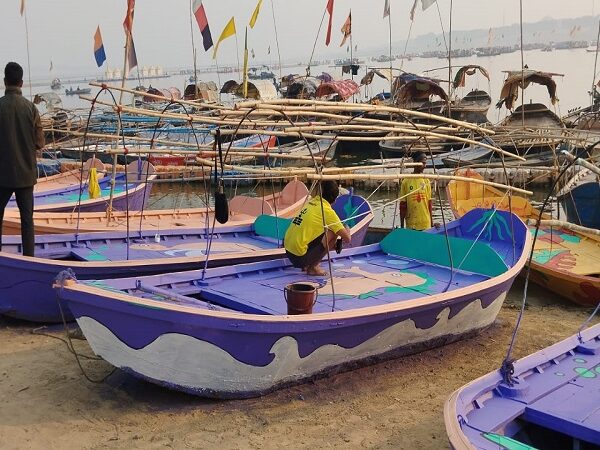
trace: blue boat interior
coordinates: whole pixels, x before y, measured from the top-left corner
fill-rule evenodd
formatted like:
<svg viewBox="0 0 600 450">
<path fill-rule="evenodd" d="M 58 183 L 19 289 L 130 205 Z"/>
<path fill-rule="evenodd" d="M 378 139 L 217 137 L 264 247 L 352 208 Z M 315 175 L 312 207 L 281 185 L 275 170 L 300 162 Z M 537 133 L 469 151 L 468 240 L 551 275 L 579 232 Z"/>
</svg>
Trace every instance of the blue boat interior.
<svg viewBox="0 0 600 450">
<path fill-rule="evenodd" d="M 471 286 L 506 272 L 510 266 L 504 261 L 513 259 L 513 252 L 506 252 L 503 244 L 492 245 L 471 239 L 419 232 L 397 228 L 377 244 L 346 250 L 331 259 L 331 277 L 312 277 L 282 260 L 210 269 L 204 274 L 197 272 L 181 273 L 170 282 L 169 277 L 153 278 L 140 278 L 136 287 L 131 287 L 131 281 L 107 280 L 100 287 L 127 291 L 133 295 L 169 302 L 172 294 L 177 301 L 204 308 L 213 306 L 246 313 L 273 315 L 287 314 L 287 306 L 284 296 L 286 286 L 299 282 L 309 283 L 319 289 L 313 312 L 345 311 L 426 297 Z M 480 215 L 466 215 L 464 235 L 473 232 L 484 211 L 479 209 Z M 519 232 L 521 249 L 527 232 L 524 224 L 518 221 L 522 228 Z M 479 223 L 484 229 L 490 225 L 489 220 Z M 497 237 L 495 230 L 488 238 L 492 241 Z M 494 247 L 505 253 L 503 258 Z"/>
<path fill-rule="evenodd" d="M 487 391 L 474 401 L 471 410 L 467 415 L 462 430 L 473 444 L 483 446 L 486 441 L 502 444 L 500 448 L 513 449 L 535 448 L 540 449 L 600 449 L 600 339 L 597 337 L 518 376 L 515 384 L 511 386 L 501 383 L 491 391 Z"/>
<path fill-rule="evenodd" d="M 64 203 L 78 202 L 81 194 L 81 201 L 90 200 L 87 183 L 83 183 L 81 189 L 79 185 L 71 185 L 63 189 L 37 193 L 34 196 L 34 203 L 36 206 L 57 204 Z M 118 174 L 115 178 L 115 183 L 114 194 L 116 195 L 125 192 L 127 184 L 128 191 L 134 189 L 141 183 L 130 181 L 125 183 L 125 174 Z M 99 185 L 101 190 L 101 194 L 100 198 L 108 199 L 110 195 L 111 183 L 111 176 L 106 176 L 99 180 Z M 11 208 L 17 208 L 16 199 L 11 199 L 6 207 Z M 142 180 L 146 177 L 142 173 Z"/>
</svg>

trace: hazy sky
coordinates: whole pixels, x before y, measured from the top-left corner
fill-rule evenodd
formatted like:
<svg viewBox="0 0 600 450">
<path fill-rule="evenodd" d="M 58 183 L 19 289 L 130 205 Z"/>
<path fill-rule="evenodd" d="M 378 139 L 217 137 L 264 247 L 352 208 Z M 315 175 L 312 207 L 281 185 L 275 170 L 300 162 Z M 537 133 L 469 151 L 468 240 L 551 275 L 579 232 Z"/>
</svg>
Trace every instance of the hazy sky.
<svg viewBox="0 0 600 450">
<path fill-rule="evenodd" d="M 126 0 L 26 0 L 31 63 L 35 76 L 47 76 L 51 59 L 57 76 L 79 72 L 94 74 L 110 67 L 122 67 L 124 37 L 122 23 L 126 8 Z M 137 0 L 134 28 L 134 36 L 140 65 L 161 65 L 165 67 L 192 66 L 190 33 L 189 0 Z M 310 54 L 327 0 L 265 0 L 256 27 L 249 31 L 249 47 L 255 50 L 257 60 L 268 61 L 267 48 L 271 45 L 271 59 L 277 60 L 271 1 L 274 5 L 282 58 L 289 61 L 307 61 Z M 332 41 L 329 47 L 324 46 L 326 22 L 321 32 L 316 49 L 316 57 L 332 58 L 340 55 L 341 27 L 351 8 L 353 15 L 353 38 L 359 54 L 362 48 L 388 45 L 388 26 L 382 15 L 384 0 L 335 0 Z M 453 29 L 458 30 L 487 28 L 516 23 L 519 19 L 519 0 L 454 0 Z M 0 32 L 0 66 L 12 59 L 26 64 L 25 22 L 19 13 L 20 0 L 3 0 Z M 596 0 L 524 0 L 524 22 L 534 22 L 546 18 L 569 18 L 600 13 L 600 2 Z M 231 16 L 235 15 L 240 50 L 243 46 L 243 33 L 257 0 L 203 0 L 214 42 Z M 393 36 L 394 41 L 406 38 L 409 25 L 409 12 L 414 0 L 391 0 Z M 412 36 L 441 31 L 437 8 L 433 6 L 424 12 L 417 10 Z M 93 58 L 93 35 L 98 24 L 102 31 L 108 62 L 98 71 Z M 237 63 L 235 38 L 230 38 L 221 45 L 218 56 L 220 65 Z M 205 53 L 201 47 L 201 38 L 195 22 L 193 24 L 200 65 L 212 65 L 211 52 Z M 446 31 L 448 26 L 449 0 L 438 0 Z M 394 53 L 400 53 L 401 49 L 395 48 Z"/>
</svg>

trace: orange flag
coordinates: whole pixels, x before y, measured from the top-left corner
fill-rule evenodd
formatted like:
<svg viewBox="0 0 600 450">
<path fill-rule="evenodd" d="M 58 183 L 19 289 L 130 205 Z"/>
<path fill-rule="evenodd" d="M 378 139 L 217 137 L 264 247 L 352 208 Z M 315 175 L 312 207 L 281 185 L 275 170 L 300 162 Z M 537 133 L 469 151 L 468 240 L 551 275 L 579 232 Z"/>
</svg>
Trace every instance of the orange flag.
<svg viewBox="0 0 600 450">
<path fill-rule="evenodd" d="M 345 43 L 347 39 L 351 34 L 351 10 L 349 14 L 349 15 L 341 29 L 341 31 L 343 34 L 343 39 L 340 45 L 341 48 Z"/>
</svg>

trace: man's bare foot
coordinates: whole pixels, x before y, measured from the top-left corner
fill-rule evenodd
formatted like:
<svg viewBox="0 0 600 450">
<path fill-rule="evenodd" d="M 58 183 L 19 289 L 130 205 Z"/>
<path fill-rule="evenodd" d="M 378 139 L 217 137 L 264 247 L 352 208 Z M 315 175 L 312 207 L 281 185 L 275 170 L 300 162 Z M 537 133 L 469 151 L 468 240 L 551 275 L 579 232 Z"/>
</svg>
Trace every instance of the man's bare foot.
<svg viewBox="0 0 600 450">
<path fill-rule="evenodd" d="M 323 276 L 327 275 L 327 272 L 319 267 L 320 266 L 317 266 L 313 267 L 308 267 L 307 270 L 307 275 L 316 276 Z"/>
</svg>

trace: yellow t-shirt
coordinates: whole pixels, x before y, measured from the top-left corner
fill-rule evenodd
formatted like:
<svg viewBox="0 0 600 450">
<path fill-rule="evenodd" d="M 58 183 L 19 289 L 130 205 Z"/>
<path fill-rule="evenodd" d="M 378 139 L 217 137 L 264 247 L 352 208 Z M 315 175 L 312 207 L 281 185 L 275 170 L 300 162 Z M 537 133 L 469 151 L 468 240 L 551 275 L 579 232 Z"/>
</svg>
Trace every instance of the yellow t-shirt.
<svg viewBox="0 0 600 450">
<path fill-rule="evenodd" d="M 431 199 L 431 185 L 429 179 L 425 178 L 405 178 L 401 184 L 400 195 L 402 198 L 401 202 L 406 202 L 406 227 L 415 230 L 423 230 L 431 227 L 431 218 L 429 208 L 429 203 Z"/>
<path fill-rule="evenodd" d="M 310 200 L 293 220 L 286 232 L 284 240 L 285 249 L 296 256 L 301 256 L 305 255 L 308 249 L 308 244 L 324 233 L 322 209 L 325 216 L 325 223 L 330 230 L 335 233 L 344 228 L 338 216 L 326 199 L 322 200 L 323 207 L 321 208 L 321 199 L 318 195 Z"/>
</svg>

